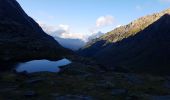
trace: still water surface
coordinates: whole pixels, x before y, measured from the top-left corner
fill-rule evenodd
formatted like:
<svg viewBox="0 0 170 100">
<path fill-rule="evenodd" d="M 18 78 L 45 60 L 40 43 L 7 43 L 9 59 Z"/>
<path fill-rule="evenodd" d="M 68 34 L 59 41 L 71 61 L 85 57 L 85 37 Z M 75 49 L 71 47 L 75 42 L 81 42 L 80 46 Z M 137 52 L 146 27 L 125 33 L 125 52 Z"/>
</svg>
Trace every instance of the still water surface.
<svg viewBox="0 0 170 100">
<path fill-rule="evenodd" d="M 71 61 L 65 58 L 64 59 L 56 61 L 42 60 L 34 60 L 18 64 L 16 68 L 17 73 L 18 72 L 21 72 L 26 71 L 27 73 L 42 72 L 59 72 L 60 70 L 60 68 L 59 67 L 67 65 L 71 63 Z"/>
</svg>

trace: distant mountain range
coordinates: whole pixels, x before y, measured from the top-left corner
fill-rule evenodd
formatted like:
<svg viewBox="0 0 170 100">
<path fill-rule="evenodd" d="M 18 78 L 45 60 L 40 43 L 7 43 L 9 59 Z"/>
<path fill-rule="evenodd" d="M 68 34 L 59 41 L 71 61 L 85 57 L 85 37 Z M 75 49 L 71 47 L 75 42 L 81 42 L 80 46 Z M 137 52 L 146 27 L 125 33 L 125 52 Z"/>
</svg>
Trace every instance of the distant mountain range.
<svg viewBox="0 0 170 100">
<path fill-rule="evenodd" d="M 88 37 L 88 41 L 90 41 L 97 38 L 102 37 L 100 36 L 104 35 L 104 33 L 99 31 L 100 32 L 94 33 L 90 36 Z"/>
<path fill-rule="evenodd" d="M 51 58 L 60 58 L 64 56 L 66 54 L 70 52 L 70 51 L 64 48 L 53 38 L 45 33 L 35 21 L 26 14 L 16 0 L 0 0 L 0 60 L 17 60 L 32 59 Z"/>
<path fill-rule="evenodd" d="M 64 47 L 75 51 L 78 50 L 86 45 L 86 42 L 80 39 L 65 38 L 61 38 L 60 36 L 54 36 L 55 39 Z M 96 38 L 98 38 L 104 34 L 105 33 L 99 32 L 95 33 L 94 33 L 90 36 L 89 36 L 87 41 L 90 41 Z"/>
<path fill-rule="evenodd" d="M 60 44 L 64 47 L 72 50 L 75 51 L 79 49 L 84 46 L 85 46 L 86 43 L 82 40 L 80 39 L 76 39 L 66 38 L 62 38 L 55 36 L 57 37 L 54 37 L 59 43 Z"/>
<path fill-rule="evenodd" d="M 65 38 L 62 38 L 58 36 L 54 36 L 54 37 L 59 43 L 60 44 L 64 47 L 70 49 L 74 51 L 78 50 L 86 45 L 86 42 L 80 39 Z M 105 33 L 99 32 L 95 33 L 92 34 L 92 35 L 88 37 L 88 41 L 90 41 L 103 35 Z"/>
<path fill-rule="evenodd" d="M 108 70 L 112 70 L 110 69 L 117 70 L 129 71 L 138 72 L 146 72 L 164 74 L 169 74 L 170 70 L 170 61 L 169 63 L 170 55 L 170 9 L 167 9 L 167 10 L 140 18 L 134 21 L 127 25 L 119 27 L 112 31 L 102 36 L 91 41 L 84 47 L 80 50 L 78 51 L 81 55 L 95 58 L 97 61 L 105 66 L 107 66 Z"/>
</svg>

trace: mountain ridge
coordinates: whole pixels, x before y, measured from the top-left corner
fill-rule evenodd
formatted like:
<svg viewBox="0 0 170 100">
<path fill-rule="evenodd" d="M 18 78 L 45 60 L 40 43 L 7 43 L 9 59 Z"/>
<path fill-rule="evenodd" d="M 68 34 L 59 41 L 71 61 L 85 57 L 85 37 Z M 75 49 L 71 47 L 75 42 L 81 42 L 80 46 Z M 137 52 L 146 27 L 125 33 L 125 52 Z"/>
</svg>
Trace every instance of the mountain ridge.
<svg viewBox="0 0 170 100">
<path fill-rule="evenodd" d="M 170 14 L 168 13 L 167 13 L 163 15 L 157 20 L 142 30 L 136 33 L 135 35 L 125 38 L 120 41 L 114 43 L 109 43 L 99 51 L 92 51 L 97 53 L 91 56 L 96 59 L 99 63 L 105 66 L 108 70 L 112 70 L 136 72 L 160 74 L 169 74 L 169 69 L 170 64 L 168 61 L 170 58 L 170 51 L 169 47 L 170 41 Z M 96 44 L 102 47 L 99 43 L 104 44 L 108 41 L 101 40 L 98 44 L 96 42 Z"/>
<path fill-rule="evenodd" d="M 128 37 L 136 35 L 136 33 L 140 32 L 141 31 L 151 24 L 157 20 L 162 16 L 167 13 L 169 13 L 170 15 L 170 8 L 168 9 L 167 9 L 161 12 L 157 13 L 156 13 L 139 18 L 126 25 L 122 26 L 119 27 L 105 34 L 98 38 L 94 39 L 93 40 L 88 42 L 85 46 L 78 51 L 79 53 L 80 54 L 84 56 L 94 56 L 96 52 L 97 52 L 108 46 L 113 43 L 115 43 L 122 40 L 123 39 L 128 38 Z"/>
<path fill-rule="evenodd" d="M 170 51 L 169 47 L 170 39 L 170 27 L 169 29 L 170 21 L 170 15 L 168 14 L 166 14 L 157 21 L 155 22 L 144 30 L 140 32 L 136 35 L 133 37 L 128 38 L 115 44 L 111 44 L 113 45 L 109 47 L 97 54 L 95 58 L 100 58 L 97 60 L 105 64 L 110 64 L 111 67 L 115 66 L 119 69 L 127 69 L 131 71 L 138 72 L 144 72 L 160 74 L 168 74 L 169 72 L 169 68 L 170 64 L 168 61 L 170 58 Z M 107 58 L 111 60 L 103 60 Z"/>
<path fill-rule="evenodd" d="M 46 34 L 42 29 L 32 18 L 27 15 L 16 0 L 0 0 L 0 36 L 1 34 L 0 41 L 0 60 L 16 60 L 35 59 L 51 58 L 50 59 L 56 58 L 60 58 L 66 54 L 71 52 L 70 51 L 64 48 L 52 37 Z"/>
</svg>

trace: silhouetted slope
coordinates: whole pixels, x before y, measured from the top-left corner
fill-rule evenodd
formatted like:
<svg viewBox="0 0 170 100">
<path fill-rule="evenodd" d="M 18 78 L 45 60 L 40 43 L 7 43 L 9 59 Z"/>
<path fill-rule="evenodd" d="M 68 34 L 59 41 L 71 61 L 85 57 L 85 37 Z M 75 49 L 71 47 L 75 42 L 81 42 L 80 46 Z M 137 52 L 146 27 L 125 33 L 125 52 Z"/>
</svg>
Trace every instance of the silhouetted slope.
<svg viewBox="0 0 170 100">
<path fill-rule="evenodd" d="M 32 59 L 51 58 L 59 58 L 68 53 L 69 51 L 60 46 L 53 38 L 45 33 L 36 22 L 25 13 L 17 2 L 16 0 L 0 0 L 0 60 L 15 60 Z"/>
</svg>

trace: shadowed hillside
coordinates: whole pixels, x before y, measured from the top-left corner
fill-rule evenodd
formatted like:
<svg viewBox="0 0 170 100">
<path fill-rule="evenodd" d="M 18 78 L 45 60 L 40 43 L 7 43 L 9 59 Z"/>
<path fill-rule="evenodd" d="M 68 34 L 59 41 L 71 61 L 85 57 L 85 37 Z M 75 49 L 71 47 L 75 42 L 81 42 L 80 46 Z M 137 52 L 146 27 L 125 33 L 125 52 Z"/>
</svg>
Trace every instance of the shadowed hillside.
<svg viewBox="0 0 170 100">
<path fill-rule="evenodd" d="M 69 51 L 60 46 L 53 38 L 45 33 L 44 32 L 36 22 L 25 13 L 17 2 L 16 0 L 0 0 L 0 60 L 18 60 L 31 59 L 50 58 L 59 58 L 61 57 Z"/>
</svg>

